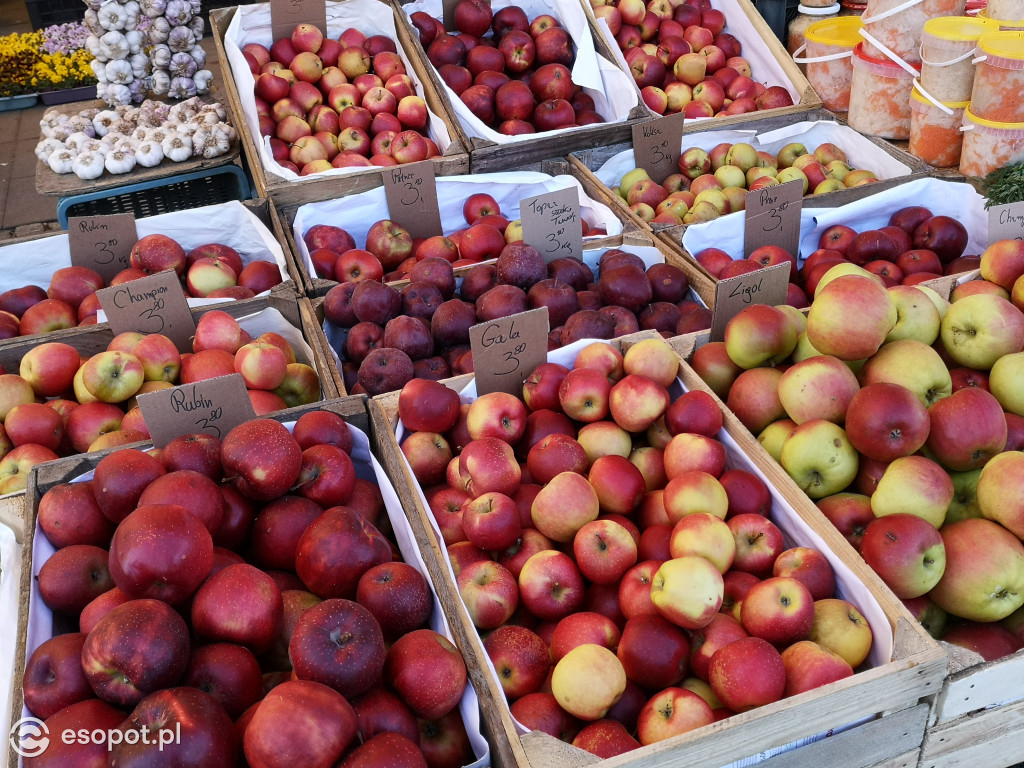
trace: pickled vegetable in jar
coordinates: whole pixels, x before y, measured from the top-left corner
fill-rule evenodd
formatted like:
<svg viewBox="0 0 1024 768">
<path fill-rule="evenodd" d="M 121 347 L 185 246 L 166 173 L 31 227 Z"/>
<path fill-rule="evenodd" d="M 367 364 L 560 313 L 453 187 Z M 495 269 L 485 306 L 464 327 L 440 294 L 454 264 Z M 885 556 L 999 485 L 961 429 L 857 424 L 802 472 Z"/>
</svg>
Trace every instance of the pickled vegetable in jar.
<svg viewBox="0 0 1024 768">
<path fill-rule="evenodd" d="M 974 59 L 978 39 L 985 33 L 998 31 L 997 24 L 986 19 L 978 19 L 967 17 L 944 17 L 928 20 L 924 26 L 921 39 L 921 85 L 928 93 L 941 102 L 970 101 L 974 77 Z"/>
<path fill-rule="evenodd" d="M 911 97 L 911 123 L 909 143 L 909 150 L 911 154 L 932 166 L 940 168 L 954 167 L 959 166 L 963 141 L 962 127 L 964 118 L 964 112 L 970 102 L 934 103 L 915 88 Z"/>
<path fill-rule="evenodd" d="M 966 0 L 922 0 L 909 7 L 898 10 L 907 0 L 868 0 L 868 6 L 862 18 L 866 31 L 902 60 L 913 65 L 920 63 L 920 43 L 923 26 L 928 19 L 945 16 L 962 16 L 965 8 Z M 888 55 L 872 43 L 866 42 L 866 54 L 873 58 L 884 58 Z"/>
<path fill-rule="evenodd" d="M 971 98 L 971 111 L 977 118 L 1003 123 L 1024 123 L 1024 33 L 1002 31 L 982 35 L 978 42 L 978 54 Z"/>
<path fill-rule="evenodd" d="M 1024 123 L 1002 123 L 982 119 L 973 114 L 970 106 L 964 112 L 964 139 L 959 170 L 966 177 L 983 177 L 993 170 L 1024 160 Z"/>
<path fill-rule="evenodd" d="M 835 112 L 847 112 L 850 104 L 850 94 L 853 74 L 852 63 L 853 50 L 860 42 L 859 30 L 862 25 L 858 16 L 841 16 L 836 18 L 815 22 L 805 32 L 806 47 L 803 59 L 795 54 L 794 60 L 804 65 L 808 81 L 821 99 L 825 108 Z"/>
<path fill-rule="evenodd" d="M 856 46 L 852 59 L 853 72 L 848 119 L 849 126 L 864 134 L 890 139 L 903 140 L 909 138 L 911 118 L 910 97 L 915 77 L 898 65 L 888 60 L 871 57 L 865 51 L 865 43 Z"/>
<path fill-rule="evenodd" d="M 998 20 L 1011 20 L 1024 19 L 1024 0 L 988 0 L 986 8 L 986 16 L 991 19 Z"/>
</svg>

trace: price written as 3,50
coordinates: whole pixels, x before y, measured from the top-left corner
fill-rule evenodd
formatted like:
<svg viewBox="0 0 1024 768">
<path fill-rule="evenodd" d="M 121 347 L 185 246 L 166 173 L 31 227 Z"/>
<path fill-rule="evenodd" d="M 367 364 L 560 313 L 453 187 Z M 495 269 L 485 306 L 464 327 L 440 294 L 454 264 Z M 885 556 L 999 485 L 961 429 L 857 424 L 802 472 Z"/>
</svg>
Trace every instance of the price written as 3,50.
<svg viewBox="0 0 1024 768">
<path fill-rule="evenodd" d="M 514 372 L 520 367 L 521 363 L 519 356 L 525 351 L 527 346 L 525 342 L 515 343 L 520 337 L 513 321 L 509 327 L 507 336 L 501 332 L 501 324 L 492 324 L 484 329 L 481 338 L 481 346 L 487 348 L 497 345 L 509 345 L 510 349 L 502 351 L 502 359 L 510 366 L 505 370 L 494 371 L 498 375 L 506 375 Z"/>
<path fill-rule="evenodd" d="M 127 255 L 116 256 L 112 249 L 117 247 L 119 241 L 115 238 L 110 238 L 106 240 L 97 240 L 94 245 L 97 252 L 95 258 L 95 262 L 100 265 L 110 264 L 116 259 L 125 267 L 129 267 L 129 261 Z M 93 221 L 79 221 L 79 230 L 84 233 L 90 234 L 94 232 L 98 232 L 109 231 L 109 227 L 105 223 Z"/>
</svg>

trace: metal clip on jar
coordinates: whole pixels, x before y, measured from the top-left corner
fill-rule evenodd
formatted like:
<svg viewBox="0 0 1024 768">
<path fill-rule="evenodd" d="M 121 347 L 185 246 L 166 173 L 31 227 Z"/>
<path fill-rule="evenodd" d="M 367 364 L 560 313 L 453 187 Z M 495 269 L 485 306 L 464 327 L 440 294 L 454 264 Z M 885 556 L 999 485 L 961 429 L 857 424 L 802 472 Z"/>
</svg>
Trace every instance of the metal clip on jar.
<svg viewBox="0 0 1024 768">
<path fill-rule="evenodd" d="M 822 100 L 824 107 L 834 112 L 848 112 L 850 103 L 850 96 L 853 74 L 852 61 L 853 51 L 860 41 L 859 31 L 861 24 L 859 16 L 842 16 L 835 18 L 816 22 L 806 29 L 806 56 L 800 57 L 801 50 L 795 51 L 793 57 L 797 63 L 805 65 L 806 76 L 813 89 Z"/>
<path fill-rule="evenodd" d="M 963 139 L 962 128 L 965 110 L 970 103 L 966 101 L 945 103 L 936 99 L 921 87 L 921 83 L 915 82 L 910 104 L 911 110 L 911 123 L 909 145 L 910 153 L 932 166 L 941 168 L 956 167 L 960 162 Z"/>
<path fill-rule="evenodd" d="M 904 140 L 909 138 L 911 121 L 910 96 L 917 73 L 912 67 L 907 69 L 887 59 L 873 58 L 866 53 L 862 42 L 856 46 L 852 60 L 853 72 L 848 120 L 850 127 L 865 134 L 889 139 Z"/>
<path fill-rule="evenodd" d="M 1024 160 L 1024 123 L 1004 123 L 983 119 L 973 114 L 970 106 L 964 112 L 964 139 L 959 170 L 966 177 L 983 177 L 995 169 Z"/>
<path fill-rule="evenodd" d="M 970 101 L 974 77 L 974 58 L 978 39 L 984 34 L 998 30 L 997 24 L 988 20 L 965 17 L 944 17 L 928 20 L 924 26 L 921 38 L 921 86 L 937 100 L 943 102 Z"/>
</svg>

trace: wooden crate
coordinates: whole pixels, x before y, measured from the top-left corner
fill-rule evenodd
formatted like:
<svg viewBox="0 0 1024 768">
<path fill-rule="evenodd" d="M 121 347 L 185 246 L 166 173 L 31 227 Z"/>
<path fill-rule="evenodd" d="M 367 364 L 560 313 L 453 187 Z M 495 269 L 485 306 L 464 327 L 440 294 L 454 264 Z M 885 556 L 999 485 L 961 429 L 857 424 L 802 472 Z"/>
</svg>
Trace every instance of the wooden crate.
<svg viewBox="0 0 1024 768">
<path fill-rule="evenodd" d="M 237 126 L 242 147 L 248 162 L 257 193 L 260 197 L 267 197 L 282 205 L 295 205 L 339 197 L 383 185 L 383 169 L 369 168 L 342 175 L 315 175 L 291 181 L 263 168 L 257 148 L 258 130 L 254 136 L 254 128 L 246 123 L 239 90 L 229 65 L 223 35 L 238 9 L 233 7 L 215 10 L 210 13 L 210 28 L 221 66 L 232 123 Z M 411 47 L 402 35 L 403 27 L 397 17 L 404 15 L 382 2 L 381 12 L 395 14 L 399 43 L 408 56 L 418 79 L 423 84 L 425 100 L 430 110 L 446 123 L 452 142 L 443 155 L 431 159 L 436 176 L 469 173 L 469 157 L 426 70 L 418 44 Z"/>
<path fill-rule="evenodd" d="M 597 124 L 554 135 L 541 134 L 534 139 L 502 144 L 478 137 L 468 136 L 456 116 L 444 83 L 437 71 L 427 58 L 419 39 L 418 33 L 405 12 L 401 10 L 402 0 L 395 0 L 398 8 L 400 39 L 407 50 L 414 46 L 425 65 L 426 74 L 446 109 L 460 142 L 469 152 L 472 173 L 490 172 L 513 169 L 520 169 L 550 158 L 561 158 L 571 151 L 629 140 L 633 124 L 652 118 L 650 113 L 636 94 L 637 104 L 630 110 L 627 120 L 619 123 Z M 615 54 L 602 37 L 592 33 L 597 54 L 616 64 Z"/>
<path fill-rule="evenodd" d="M 10 528 L 14 535 L 15 545 L 10 553 L 12 558 L 0 557 L 0 579 L 10 578 L 13 584 L 18 585 L 17 595 L 12 606 L 3 601 L 4 635 L 14 627 L 14 646 L 10 655 L 6 651 L 6 643 L 1 643 L 5 652 L 0 654 L 0 665 L 11 677 L 9 689 L 0 690 L 0 706 L 5 707 L 0 712 L 0 729 L 4 728 L 4 723 L 9 714 L 7 705 L 21 690 L 21 671 L 24 666 L 18 666 L 18 649 L 24 646 L 18 644 L 18 629 L 27 618 L 27 601 L 24 590 L 24 573 L 29 570 L 30 550 L 24 547 L 26 527 L 24 494 L 0 499 L 0 527 Z M 0 764 L 6 764 L 6 751 L 0 753 Z M 8 721 L 4 732 L 9 732 L 11 724 L 17 717 Z"/>
<path fill-rule="evenodd" d="M 612 157 L 632 147 L 631 142 L 571 153 L 567 159 L 570 165 L 570 172 L 583 183 L 585 178 L 591 183 L 583 185 L 587 190 L 598 189 L 603 193 L 602 202 L 629 217 L 641 228 L 658 234 L 663 232 L 677 241 L 681 240 L 685 225 L 653 224 L 645 221 L 631 211 L 621 196 L 601 182 L 594 172 Z M 804 198 L 807 205 L 835 207 L 853 202 L 866 196 L 928 174 L 929 167 L 916 158 L 878 138 L 857 134 L 882 152 L 909 167 L 910 173 L 859 187 L 818 195 L 809 195 Z M 845 120 L 824 109 L 814 109 L 808 112 L 793 114 L 775 114 L 776 111 L 753 113 L 768 116 L 730 127 L 736 130 L 754 130 L 760 133 L 777 130 L 806 121 L 826 121 L 846 126 Z M 718 128 L 718 120 L 713 124 L 695 121 L 687 124 L 684 129 L 683 148 L 687 148 L 687 134 L 712 132 Z"/>
<path fill-rule="evenodd" d="M 539 732 L 518 736 L 496 678 L 483 672 L 485 662 L 474 664 L 473 681 L 478 687 L 486 721 L 496 737 L 492 749 L 497 765 L 542 768 L 591 765 L 717 768 L 865 718 L 871 719 L 838 735 L 766 759 L 765 766 L 799 766 L 842 765 L 846 768 L 916 765 L 917 752 L 923 739 L 930 698 L 939 690 L 946 671 L 946 655 L 796 486 L 783 472 L 785 482 L 768 475 L 782 496 L 832 552 L 836 553 L 878 601 L 894 636 L 893 660 L 828 686 L 739 715 L 698 730 L 603 761 Z M 480 636 L 468 619 L 430 523 L 429 511 L 422 505 L 415 481 L 393 434 L 398 422 L 396 393 L 373 398 L 369 405 L 380 457 L 396 486 L 409 492 L 402 500 L 419 538 L 432 549 L 434 557 L 428 559 L 436 586 L 447 590 L 442 599 L 466 658 L 485 659 Z M 726 430 L 746 456 L 756 457 L 760 446 L 717 398 L 723 413 Z M 688 389 L 708 389 L 687 364 L 681 362 L 680 377 Z"/>
<path fill-rule="evenodd" d="M 45 492 L 54 486 L 68 481 L 94 469 L 103 458 L 125 446 L 87 454 L 70 457 L 39 465 L 33 468 L 30 475 L 28 489 L 24 497 L 24 533 L 22 542 L 24 557 L 21 578 L 21 591 L 23 606 L 18 618 L 17 653 L 15 661 L 15 687 L 11 702 L 11 723 L 16 722 L 22 715 L 24 700 L 23 690 L 19 682 L 24 672 L 28 625 L 28 602 L 32 589 L 32 573 L 31 560 L 39 500 Z M 264 416 L 283 423 L 295 420 L 304 413 L 316 410 L 325 410 L 340 414 L 349 423 L 370 435 L 370 424 L 366 397 L 353 396 L 292 408 Z M 11 768 L 19 766 L 19 759 L 10 743 L 3 754 Z M 138 443 L 130 447 L 148 447 L 151 443 Z"/>
<path fill-rule="evenodd" d="M 727 115 L 693 122 L 694 130 L 713 130 L 719 127 L 732 127 L 770 115 L 791 115 L 822 107 L 822 102 L 811 86 L 800 68 L 750 0 L 713 0 L 712 7 L 723 11 L 727 17 L 725 31 L 735 35 L 742 44 L 745 57 L 747 51 L 753 48 L 768 52 L 779 66 L 792 89 L 799 97 L 792 106 L 735 115 Z M 614 59 L 628 74 L 629 70 L 624 58 L 613 37 L 609 35 L 607 26 L 598 23 L 589 0 L 581 0 L 595 39 L 603 42 L 607 48 L 614 50 Z M 736 18 L 738 13 L 744 15 L 753 28 L 755 35 L 736 34 L 735 27 L 730 27 L 730 19 Z M 752 63 L 752 75 L 754 80 L 770 86 L 783 83 L 766 82 L 766 76 Z M 647 108 L 642 99 L 640 105 L 651 118 L 660 116 Z"/>
</svg>

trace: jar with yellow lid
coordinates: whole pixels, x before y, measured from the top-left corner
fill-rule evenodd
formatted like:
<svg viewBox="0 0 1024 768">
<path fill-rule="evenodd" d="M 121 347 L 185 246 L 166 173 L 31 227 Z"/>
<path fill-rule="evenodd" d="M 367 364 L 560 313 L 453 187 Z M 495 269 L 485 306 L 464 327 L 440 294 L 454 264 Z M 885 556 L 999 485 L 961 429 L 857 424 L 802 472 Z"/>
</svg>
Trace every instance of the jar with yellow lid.
<svg viewBox="0 0 1024 768">
<path fill-rule="evenodd" d="M 909 138 L 911 121 L 910 98 L 915 76 L 890 60 L 871 57 L 865 50 L 865 42 L 856 47 L 852 58 L 853 72 L 848 119 L 849 126 L 862 133 L 887 139 L 904 140 Z"/>
<path fill-rule="evenodd" d="M 978 39 L 984 34 L 999 30 L 996 23 L 986 19 L 963 17 L 939 17 L 925 22 L 921 37 L 921 86 L 939 102 L 970 101 L 974 77 L 974 58 Z"/>
<path fill-rule="evenodd" d="M 916 86 L 911 96 L 911 122 L 909 144 L 910 153 L 932 166 L 940 168 L 956 167 L 960 163 L 963 135 L 962 128 L 965 109 L 969 106 L 969 101 L 953 102 L 937 102 L 923 95 Z"/>
<path fill-rule="evenodd" d="M 815 7 L 802 4 L 798 5 L 798 14 L 788 26 L 787 49 L 792 56 L 805 45 L 805 34 L 808 27 L 817 22 L 825 19 L 838 17 L 840 6 L 838 2 L 824 7 Z"/>
<path fill-rule="evenodd" d="M 978 39 L 976 65 L 971 98 L 971 113 L 979 118 L 1000 123 L 1024 123 L 1024 33 L 1018 32 L 1001 31 L 983 35 Z"/>
<path fill-rule="evenodd" d="M 1005 123 L 983 119 L 971 113 L 973 108 L 969 107 L 964 111 L 964 139 L 959 170 L 966 177 L 983 177 L 993 170 L 1024 160 L 1024 123 Z"/>
<path fill-rule="evenodd" d="M 1008 18 L 1004 19 L 1000 19 L 990 13 L 988 8 L 984 8 L 978 13 L 977 17 L 994 21 L 998 24 L 1000 31 L 1024 31 L 1024 17 L 1017 17 L 1017 21 Z"/>
<path fill-rule="evenodd" d="M 804 65 L 808 82 L 821 99 L 825 108 L 835 112 L 845 112 L 849 111 L 851 86 L 853 77 L 852 60 L 853 50 L 861 41 L 859 33 L 861 22 L 859 16 L 840 16 L 816 22 L 808 27 L 805 33 L 805 53 L 801 58 L 799 49 L 794 55 L 794 61 Z"/>
</svg>

